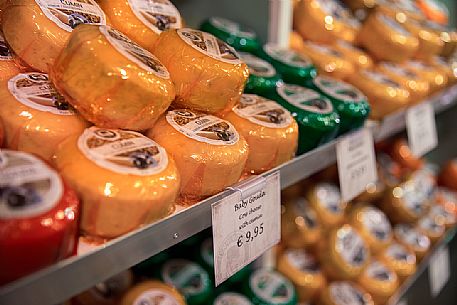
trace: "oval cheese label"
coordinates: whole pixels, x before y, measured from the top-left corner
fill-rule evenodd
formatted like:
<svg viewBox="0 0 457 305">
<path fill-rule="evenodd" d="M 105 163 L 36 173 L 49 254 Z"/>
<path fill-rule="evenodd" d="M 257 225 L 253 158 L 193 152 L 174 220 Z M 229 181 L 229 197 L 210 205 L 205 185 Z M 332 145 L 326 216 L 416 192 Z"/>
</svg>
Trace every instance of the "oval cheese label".
<svg viewBox="0 0 457 305">
<path fill-rule="evenodd" d="M 270 128 L 284 128 L 290 126 L 293 119 L 289 111 L 277 103 L 259 96 L 252 94 L 243 94 L 240 99 L 239 103 L 232 108 L 233 112 L 239 116 L 250 121 L 252 123 Z"/>
<path fill-rule="evenodd" d="M 331 113 L 333 111 L 333 107 L 331 103 L 327 98 L 323 97 L 318 93 L 312 90 L 296 85 L 286 84 L 277 87 L 277 93 L 286 101 L 292 105 L 302 110 L 314 113 L 325 114 Z"/>
<path fill-rule="evenodd" d="M 209 278 L 207 273 L 198 265 L 189 261 L 181 259 L 174 259 L 168 261 L 163 265 L 161 273 L 164 282 L 170 285 L 175 287 L 182 293 L 187 297 L 201 293 L 208 289 Z"/>
<path fill-rule="evenodd" d="M 343 54 L 340 52 L 336 50 L 330 48 L 324 45 L 315 43 L 311 41 L 305 41 L 305 45 L 309 47 L 315 51 L 321 53 L 336 57 L 343 58 L 344 58 Z"/>
<path fill-rule="evenodd" d="M 353 86 L 347 83 L 329 77 L 321 76 L 316 77 L 312 80 L 316 87 L 327 95 L 331 97 L 342 101 L 349 102 L 359 103 L 367 100 L 366 96 L 359 90 Z"/>
<path fill-rule="evenodd" d="M 387 282 L 391 282 L 393 281 L 395 276 L 392 271 L 387 268 L 384 264 L 378 261 L 374 261 L 368 265 L 364 272 L 365 272 L 367 276 L 378 281 Z"/>
<path fill-rule="evenodd" d="M 242 63 L 239 56 L 233 48 L 224 42 L 219 39 L 208 33 L 192 29 L 186 28 L 178 29 L 177 32 L 179 36 L 183 41 L 196 50 L 217 60 L 232 64 L 238 64 Z"/>
<path fill-rule="evenodd" d="M 411 34 L 399 23 L 393 19 L 386 15 L 382 14 L 377 14 L 379 21 L 391 29 L 400 34 L 404 36 L 411 36 Z"/>
<path fill-rule="evenodd" d="M 329 15 L 355 28 L 357 28 L 360 26 L 360 22 L 352 16 L 348 10 L 344 7 L 342 6 L 340 2 L 336 1 L 318 0 L 319 6 L 321 7 L 325 14 Z"/>
<path fill-rule="evenodd" d="M 202 243 L 200 247 L 200 254 L 204 262 L 209 266 L 213 267 L 214 265 L 214 260 L 213 245 L 212 238 L 206 238 Z"/>
<path fill-rule="evenodd" d="M 176 29 L 181 28 L 181 17 L 179 12 L 175 6 L 168 0 L 128 0 L 129 5 L 136 17 L 145 25 L 153 31 L 158 34 L 159 34 L 163 31 L 170 29 Z"/>
<path fill-rule="evenodd" d="M 446 224 L 452 224 L 456 223 L 457 219 L 456 215 L 454 213 L 450 212 L 440 205 L 433 205 L 430 212 L 430 215 L 434 216 L 443 217 Z"/>
<path fill-rule="evenodd" d="M 149 72 L 153 73 L 158 76 L 165 79 L 169 79 L 170 76 L 168 71 L 164 65 L 151 53 L 144 49 L 122 33 L 108 26 L 100 26 L 99 29 L 100 31 L 114 48 L 121 54 L 130 60 L 134 62 L 142 68 Z M 128 75 L 124 75 L 122 76 L 128 77 Z"/>
<path fill-rule="evenodd" d="M 276 75 L 276 71 L 274 67 L 269 63 L 268 62 L 253 55 L 249 53 L 243 52 L 238 52 L 239 55 L 242 61 L 246 63 L 249 69 L 250 75 L 254 75 L 260 77 L 272 77 Z"/>
<path fill-rule="evenodd" d="M 390 72 L 409 79 L 417 79 L 419 78 L 417 74 L 402 67 L 398 65 L 387 62 L 384 62 L 380 65 Z"/>
<path fill-rule="evenodd" d="M 370 304 L 365 295 L 359 290 L 348 282 L 332 282 L 329 286 L 330 297 L 335 305 L 361 305 Z"/>
<path fill-rule="evenodd" d="M 263 48 L 266 54 L 275 60 L 294 68 L 308 68 L 312 66 L 312 63 L 310 59 L 299 53 L 290 49 L 282 48 L 277 46 L 273 44 L 266 44 Z"/>
<path fill-rule="evenodd" d="M 29 73 L 22 73 L 15 76 L 8 81 L 8 88 L 10 92 L 16 99 L 20 103 L 34 109 L 59 115 L 74 115 L 75 113 L 72 107 L 67 102 L 62 95 L 58 93 L 49 79 L 49 75 L 36 72 L 31 72 Z"/>
<path fill-rule="evenodd" d="M 32 155 L 23 152 L 6 150 L 1 150 L 0 179 L 0 219 L 17 219 L 35 217 L 51 210 L 57 205 L 63 194 L 63 185 L 61 179 L 57 173 L 40 160 Z"/>
<path fill-rule="evenodd" d="M 301 197 L 298 197 L 293 203 L 293 207 L 296 215 L 298 216 L 296 217 L 301 217 L 303 220 L 303 224 L 305 224 L 308 228 L 313 229 L 317 227 L 317 215 L 315 211 L 311 208 L 308 202 L 305 198 Z"/>
<path fill-rule="evenodd" d="M 12 52 L 11 51 L 6 43 L 5 39 L 2 33 L 0 31 L 0 60 L 13 60 Z"/>
<path fill-rule="evenodd" d="M 144 176 L 157 174 L 164 170 L 168 165 L 168 157 L 165 149 L 152 140 L 137 132 L 112 129 L 107 129 L 94 127 L 87 128 L 79 138 L 77 143 L 80 150 L 87 158 L 95 163 L 99 166 L 111 171 L 121 174 L 128 174 Z"/>
<path fill-rule="evenodd" d="M 419 220 L 418 225 L 419 229 L 423 232 L 428 232 L 429 234 L 433 234 L 434 236 L 438 236 L 444 234 L 444 226 L 437 223 L 436 218 L 431 215 L 429 215 Z"/>
<path fill-rule="evenodd" d="M 342 200 L 340 192 L 337 186 L 329 183 L 318 183 L 316 187 L 315 191 L 318 202 L 322 207 L 331 213 L 336 214 L 342 214 L 344 211 L 344 204 Z"/>
<path fill-rule="evenodd" d="M 391 79 L 387 76 L 380 73 L 374 71 L 364 70 L 362 72 L 364 76 L 378 83 L 388 86 L 396 88 L 401 88 L 401 86 L 396 82 Z"/>
<path fill-rule="evenodd" d="M 244 296 L 240 294 L 232 292 L 227 292 L 220 294 L 215 300 L 213 304 L 214 305 L 252 305 L 252 303 Z"/>
<path fill-rule="evenodd" d="M 273 271 L 263 270 L 254 271 L 256 272 L 250 277 L 249 284 L 251 289 L 256 296 L 257 297 L 270 304 L 289 304 L 293 300 L 294 296 L 294 288 L 288 280 L 278 273 Z"/>
<path fill-rule="evenodd" d="M 403 191 L 402 202 L 404 206 L 408 211 L 416 216 L 422 215 L 425 210 L 426 206 L 426 198 L 424 194 L 416 189 L 411 181 L 402 188 Z"/>
<path fill-rule="evenodd" d="M 133 302 L 132 305 L 181 305 L 181 302 L 176 299 L 173 295 L 164 290 L 158 289 L 150 289 L 146 291 L 145 291 L 138 296 Z"/>
<path fill-rule="evenodd" d="M 213 145 L 232 145 L 238 142 L 239 138 L 239 134 L 231 123 L 217 117 L 196 111 L 185 109 L 179 109 L 175 110 L 167 111 L 166 118 L 167 122 L 178 131 L 189 138 L 201 142 L 207 143 Z"/>
<path fill-rule="evenodd" d="M 345 262 L 351 265 L 356 267 L 361 266 L 365 263 L 368 258 L 368 250 L 363 240 L 357 232 L 351 227 L 347 226 L 344 226 L 338 230 L 336 240 L 335 249 L 338 254 L 342 257 Z"/>
<path fill-rule="evenodd" d="M 372 235 L 377 239 L 383 241 L 388 240 L 392 233 L 392 229 L 390 223 L 388 219 L 384 213 L 377 209 L 372 207 L 368 207 L 363 210 L 361 217 L 362 222 L 364 226 L 370 233 Z"/>
<path fill-rule="evenodd" d="M 428 249 L 430 245 L 430 239 L 424 235 L 411 226 L 406 224 L 399 224 L 394 228 L 396 238 L 410 246 L 415 249 L 424 250 Z"/>
<path fill-rule="evenodd" d="M 386 252 L 386 256 L 391 258 L 397 261 L 404 262 L 410 264 L 415 264 L 416 260 L 416 259 L 415 255 L 407 250 L 403 245 L 396 243 L 394 243 L 387 248 Z"/>
<path fill-rule="evenodd" d="M 285 253 L 287 259 L 290 264 L 295 268 L 305 273 L 310 273 L 315 274 L 320 272 L 320 269 L 318 263 L 314 257 L 309 254 L 303 249 L 288 249 Z"/>
<path fill-rule="evenodd" d="M 412 60 L 407 62 L 407 67 L 409 67 L 415 70 L 422 71 L 432 71 L 433 69 L 432 67 L 420 61 Z"/>
<path fill-rule="evenodd" d="M 209 23 L 213 26 L 222 31 L 229 33 L 230 35 L 251 39 L 255 39 L 256 35 L 254 31 L 230 20 L 224 18 L 216 17 L 212 17 L 209 19 Z"/>
<path fill-rule="evenodd" d="M 38 5 L 47 18 L 51 20 L 59 27 L 66 31 L 71 32 L 78 24 L 83 24 L 106 25 L 106 18 L 104 13 L 102 10 L 94 0 L 34 0 Z"/>
</svg>

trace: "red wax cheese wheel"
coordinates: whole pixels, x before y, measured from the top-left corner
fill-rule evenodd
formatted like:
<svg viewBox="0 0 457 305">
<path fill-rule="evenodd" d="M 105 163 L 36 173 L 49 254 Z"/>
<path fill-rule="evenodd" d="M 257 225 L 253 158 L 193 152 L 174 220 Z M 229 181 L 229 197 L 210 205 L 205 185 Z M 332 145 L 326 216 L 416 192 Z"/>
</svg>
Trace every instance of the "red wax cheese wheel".
<svg viewBox="0 0 457 305">
<path fill-rule="evenodd" d="M 80 25 L 73 31 L 68 44 L 58 58 L 52 70 L 51 77 L 57 88 L 80 113 L 85 118 L 98 126 L 108 128 L 118 128 L 134 130 L 144 130 L 152 127 L 156 120 L 168 107 L 175 96 L 175 91 L 167 70 L 154 55 L 139 46 L 122 33 L 107 26 Z"/>
<path fill-rule="evenodd" d="M 64 177 L 74 188 L 78 192 L 83 204 L 81 226 L 82 231 L 88 235 L 106 238 L 112 238 L 133 230 L 139 226 L 164 217 L 174 210 L 174 205 L 180 183 L 179 175 L 174 161 L 160 145 L 136 132 L 91 127 L 85 130 L 81 136 L 74 136 L 70 137 L 59 145 L 54 160 L 56 166 Z"/>
<path fill-rule="evenodd" d="M 77 238 L 77 228 L 79 213 L 78 208 L 79 204 L 75 193 L 65 184 L 57 173 L 42 161 L 27 153 L 8 150 L 1 150 L 0 155 L 0 280 L 1 285 L 19 278 L 74 254 Z"/>
<path fill-rule="evenodd" d="M 47 74 L 33 72 L 29 73 L 18 74 L 9 80 L 0 84 L 0 117 L 3 122 L 5 133 L 5 146 L 12 149 L 24 151 L 35 154 L 46 160 L 50 160 L 58 144 L 71 135 L 76 134 L 80 134 L 88 125 L 69 105 L 59 93 L 57 93 L 49 79 Z"/>
<path fill-rule="evenodd" d="M 181 194 L 184 198 L 192 200 L 216 194 L 227 187 L 236 183 L 243 172 L 248 156 L 248 145 L 246 141 L 237 131 L 231 123 L 214 116 L 191 110 L 178 109 L 167 112 L 147 134 L 151 138 L 164 147 L 172 155 L 175 160 L 182 179 Z"/>
<path fill-rule="evenodd" d="M 166 67 L 176 88 L 176 99 L 174 103 L 181 107 L 193 109 L 211 113 L 216 113 L 230 110 L 239 99 L 249 75 L 248 66 L 239 59 L 239 57 L 233 48 L 210 34 L 196 30 L 186 28 L 162 32 L 158 40 L 153 52 Z"/>
<path fill-rule="evenodd" d="M 2 33 L 0 31 L 0 81 L 8 80 L 9 79 L 20 72 L 14 61 L 14 59 L 11 51 L 7 45 L 5 41 Z M 0 13 L 1 15 L 1 10 Z"/>
<path fill-rule="evenodd" d="M 277 166 L 293 158 L 295 154 L 298 142 L 298 126 L 289 111 L 284 108 L 275 102 L 252 94 L 243 94 L 240 100 L 224 118 L 233 124 L 238 132 L 245 138 L 249 146 L 249 155 L 246 165 L 245 172 L 255 174 L 259 174 Z"/>
<path fill-rule="evenodd" d="M 42 72 L 48 72 L 57 57 L 64 47 L 74 27 L 81 23 L 100 24 L 106 24 L 105 16 L 102 10 L 94 0 L 78 1 L 38 0 L 12 0 L 7 3 L 5 8 L 2 12 L 2 27 L 5 37 L 15 54 L 19 57 L 32 68 Z"/>
</svg>

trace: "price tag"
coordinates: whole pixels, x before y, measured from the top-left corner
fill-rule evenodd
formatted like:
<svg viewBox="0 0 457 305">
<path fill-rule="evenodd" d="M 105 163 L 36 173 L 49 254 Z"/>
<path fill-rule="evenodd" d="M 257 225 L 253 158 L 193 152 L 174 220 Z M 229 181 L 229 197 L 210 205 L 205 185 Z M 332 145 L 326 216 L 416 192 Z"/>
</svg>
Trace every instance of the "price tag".
<svg viewBox="0 0 457 305">
<path fill-rule="evenodd" d="M 437 296 L 448 281 L 450 277 L 450 265 L 449 250 L 447 246 L 444 246 L 439 248 L 436 252 L 431 258 L 429 269 L 429 278 L 431 293 L 434 298 Z"/>
<path fill-rule="evenodd" d="M 220 284 L 245 266 L 253 261 L 280 241 L 280 186 L 279 171 L 266 177 L 258 176 L 242 182 L 233 188 L 236 192 L 213 204 L 212 209 L 212 220 L 215 278 L 216 286 Z"/>
<path fill-rule="evenodd" d="M 409 146 L 413 154 L 419 158 L 436 147 L 438 143 L 438 140 L 436 128 L 435 115 L 433 107 L 430 103 L 423 103 L 412 107 L 407 111 L 406 115 L 407 135 L 408 133 Z"/>
<path fill-rule="evenodd" d="M 338 142 L 336 147 L 337 153 L 337 159 L 339 178 L 342 197 L 343 201 L 347 202 L 365 191 L 367 184 L 377 182 L 377 176 L 373 138 L 371 132 L 367 127 L 344 137 Z"/>
</svg>

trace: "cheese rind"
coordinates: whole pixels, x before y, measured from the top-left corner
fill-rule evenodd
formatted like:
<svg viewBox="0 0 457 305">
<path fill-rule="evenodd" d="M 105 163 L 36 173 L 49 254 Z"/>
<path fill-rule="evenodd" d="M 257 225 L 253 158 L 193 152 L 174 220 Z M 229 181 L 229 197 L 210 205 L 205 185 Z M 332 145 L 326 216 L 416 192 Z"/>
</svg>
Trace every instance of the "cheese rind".
<svg viewBox="0 0 457 305">
<path fill-rule="evenodd" d="M 339 51 L 346 59 L 353 63 L 354 67 L 357 69 L 369 69 L 373 67 L 373 61 L 367 53 L 360 49 L 347 42 L 340 40 L 334 46 L 335 50 Z"/>
<path fill-rule="evenodd" d="M 415 273 L 416 269 L 416 257 L 414 253 L 404 246 L 398 242 L 394 242 L 379 255 L 379 259 L 383 262 L 390 268 L 395 271 L 401 282 L 403 281 L 411 275 Z"/>
<path fill-rule="evenodd" d="M 395 292 L 399 285 L 398 277 L 396 273 L 384 263 L 378 260 L 373 260 L 366 268 L 362 274 L 358 279 L 358 284 L 366 290 L 373 297 L 373 301 L 377 304 L 384 304 Z"/>
<path fill-rule="evenodd" d="M 306 197 L 311 206 L 316 213 L 319 222 L 326 231 L 336 226 L 341 224 L 344 219 L 344 213 L 348 203 L 343 202 L 341 196 L 339 189 L 336 185 L 329 183 L 318 183 L 307 191 Z"/>
<path fill-rule="evenodd" d="M 348 281 L 336 281 L 331 283 L 326 287 L 322 291 L 318 305 L 347 305 L 351 304 L 370 305 L 374 305 L 371 295 L 355 283 Z"/>
<path fill-rule="evenodd" d="M 170 305 L 185 305 L 186 303 L 183 296 L 173 287 L 158 281 L 147 280 L 137 284 L 125 293 L 122 298 L 119 302 L 119 305 L 130 305 L 149 304 L 155 300 L 159 300 L 165 304 Z"/>
<path fill-rule="evenodd" d="M 442 71 L 427 63 L 419 61 L 413 60 L 415 61 L 409 61 L 404 64 L 404 68 L 412 72 L 418 74 L 419 78 L 428 83 L 430 88 L 430 93 L 434 93 L 434 92 L 438 91 L 446 86 L 448 82 L 448 78 L 447 74 Z"/>
</svg>

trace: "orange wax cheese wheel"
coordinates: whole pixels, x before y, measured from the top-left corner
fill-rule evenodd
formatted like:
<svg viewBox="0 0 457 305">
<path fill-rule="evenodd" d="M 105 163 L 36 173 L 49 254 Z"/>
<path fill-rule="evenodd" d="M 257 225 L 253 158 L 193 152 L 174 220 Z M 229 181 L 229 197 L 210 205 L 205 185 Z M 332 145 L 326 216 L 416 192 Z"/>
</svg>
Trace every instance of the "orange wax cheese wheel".
<svg viewBox="0 0 457 305">
<path fill-rule="evenodd" d="M 118 305 L 131 305 L 156 304 L 179 305 L 186 305 L 183 295 L 182 295 L 173 287 L 158 281 L 152 281 L 148 280 L 148 281 L 141 282 L 133 287 L 124 294 Z"/>
<path fill-rule="evenodd" d="M 399 283 L 398 277 L 396 273 L 384 263 L 378 260 L 373 260 L 367 267 L 362 274 L 358 279 L 359 285 L 365 289 L 373 298 L 374 304 L 384 304 L 388 301 L 389 297 L 393 295 L 398 287 Z"/>
<path fill-rule="evenodd" d="M 63 93 L 71 104 L 88 120 L 101 127 L 110 128 L 118 128 L 134 130 L 143 130 L 151 128 L 160 115 L 164 113 L 175 96 L 175 91 L 167 70 L 154 55 L 139 46 L 119 31 L 107 26 L 80 25 L 73 32 L 66 47 L 59 56 L 52 70 L 51 76 L 59 91 Z"/>
<path fill-rule="evenodd" d="M 429 238 L 432 243 L 437 242 L 444 234 L 446 229 L 445 226 L 445 222 L 444 218 L 439 216 L 432 212 L 425 216 L 421 218 L 417 223 L 417 229 L 423 234 Z"/>
<path fill-rule="evenodd" d="M 355 86 L 367 96 L 371 107 L 370 117 L 373 119 L 378 120 L 389 114 L 407 106 L 410 100 L 409 92 L 397 82 L 392 79 L 385 74 L 372 70 L 364 70 L 349 77 L 348 82 Z"/>
<path fill-rule="evenodd" d="M 453 84 L 457 82 L 457 69 L 453 69 L 452 64 L 452 59 L 449 63 L 444 60 L 441 57 L 435 56 L 426 61 L 428 62 L 426 63 L 430 65 L 440 72 L 446 75 L 448 79 L 448 84 Z"/>
<path fill-rule="evenodd" d="M 440 184 L 449 188 L 453 190 L 453 191 L 457 191 L 457 159 L 453 159 L 445 163 L 441 171 L 439 176 L 439 180 Z"/>
<path fill-rule="evenodd" d="M 91 236 L 105 238 L 113 238 L 133 230 L 139 226 L 161 218 L 173 211 L 176 198 L 179 190 L 180 178 L 174 161 L 162 147 L 150 139 L 137 132 L 92 127 L 85 130 L 81 136 L 72 136 L 60 144 L 55 155 L 54 162 L 64 178 L 69 182 L 78 193 L 82 201 L 83 207 L 82 211 L 81 228 L 84 233 Z"/>
<path fill-rule="evenodd" d="M 151 51 L 161 32 L 170 29 L 176 29 L 181 28 L 182 24 L 180 13 L 172 3 L 168 0 L 102 0 L 98 2 L 107 16 L 112 26 L 126 34 L 134 41 L 146 49 Z"/>
<path fill-rule="evenodd" d="M 399 224 L 394 227 L 394 234 L 395 238 L 398 242 L 402 244 L 410 250 L 414 252 L 418 260 L 420 260 L 423 258 L 430 248 L 431 243 L 429 238 L 417 228 L 414 227 L 408 224 Z"/>
<path fill-rule="evenodd" d="M 391 269 L 396 273 L 400 281 L 404 281 L 406 278 L 415 273 L 416 269 L 416 257 L 414 253 L 400 243 L 394 242 L 386 249 L 379 255 L 379 260 L 384 263 Z"/>
<path fill-rule="evenodd" d="M 253 94 L 242 94 L 240 100 L 224 118 L 226 120 L 232 123 L 236 129 L 245 139 L 249 146 L 249 153 L 246 165 L 245 172 L 255 174 L 259 174 L 275 167 L 293 158 L 297 149 L 298 141 L 298 126 L 289 111 L 277 103 Z"/>
<path fill-rule="evenodd" d="M 421 170 L 424 166 L 424 160 L 415 156 L 410 149 L 405 139 L 399 138 L 394 142 L 390 151 L 390 154 L 394 161 L 398 163 L 401 166 L 411 171 Z"/>
<path fill-rule="evenodd" d="M 289 40 L 289 48 L 296 51 L 302 51 L 304 43 L 303 38 L 297 32 L 293 31 L 290 33 Z"/>
<path fill-rule="evenodd" d="M 3 81 L 8 80 L 20 72 L 19 68 L 16 65 L 11 51 L 7 45 L 4 38 L 3 34 L 0 31 L 0 81 Z M 0 13 L 1 15 L 1 10 Z"/>
<path fill-rule="evenodd" d="M 234 184 L 238 181 L 245 167 L 249 152 L 246 140 L 237 131 L 232 124 L 215 116 L 196 111 L 184 109 L 175 109 L 167 112 L 147 134 L 151 138 L 164 147 L 172 155 L 175 160 L 182 179 L 181 192 L 184 203 L 187 199 L 194 200 L 213 195 Z"/>
<path fill-rule="evenodd" d="M 322 182 L 315 185 L 308 190 L 306 197 L 311 206 L 316 212 L 319 222 L 327 230 L 337 225 L 341 224 L 344 218 L 344 214 L 347 204 L 348 203 L 343 202 L 341 196 L 339 188 L 335 185 L 331 183 Z"/>
<path fill-rule="evenodd" d="M 331 283 L 322 291 L 318 305 L 374 305 L 373 301 L 372 296 L 355 283 L 348 281 L 336 281 Z"/>
<path fill-rule="evenodd" d="M 13 0 L 8 2 L 5 9 L 2 12 L 2 29 L 7 42 L 18 57 L 34 69 L 47 73 L 64 47 L 72 31 L 77 25 L 85 23 L 94 24 L 106 24 L 106 19 L 104 13 L 94 0 L 80 1 L 36 0 Z"/>
<path fill-rule="evenodd" d="M 353 64 L 355 68 L 362 69 L 369 69 L 373 67 L 373 62 L 369 55 L 362 50 L 343 40 L 339 40 L 333 47 L 342 54 L 347 59 Z"/>
<path fill-rule="evenodd" d="M 417 51 L 414 57 L 421 59 L 428 59 L 431 57 L 440 53 L 444 45 L 444 43 L 441 39 L 439 34 L 432 30 L 426 27 L 422 26 L 419 21 L 409 19 L 403 23 L 404 27 L 412 34 L 417 37 L 419 42 L 419 46 Z"/>
<path fill-rule="evenodd" d="M 65 100 L 54 88 L 47 74 L 34 72 L 28 73 L 18 74 L 9 80 L 2 83 L 0 89 L 0 115 L 5 131 L 5 146 L 15 150 L 19 150 L 35 154 L 46 160 L 50 160 L 58 144 L 70 136 L 76 134 L 80 134 L 88 125 L 69 105 Z"/>
<path fill-rule="evenodd" d="M 428 64 L 422 61 L 412 60 L 405 63 L 405 68 L 417 74 L 421 78 L 429 83 L 430 89 L 431 92 L 435 92 L 441 89 L 447 85 L 448 79 L 447 75 L 439 70 Z"/>
<path fill-rule="evenodd" d="M 249 75 L 248 66 L 240 60 L 238 55 L 233 48 L 210 34 L 192 29 L 184 28 L 182 29 L 165 31 L 161 33 L 154 49 L 154 53 L 170 72 L 171 78 L 176 88 L 176 98 L 174 102 L 177 106 L 212 113 L 229 111 L 240 98 Z"/>
</svg>

